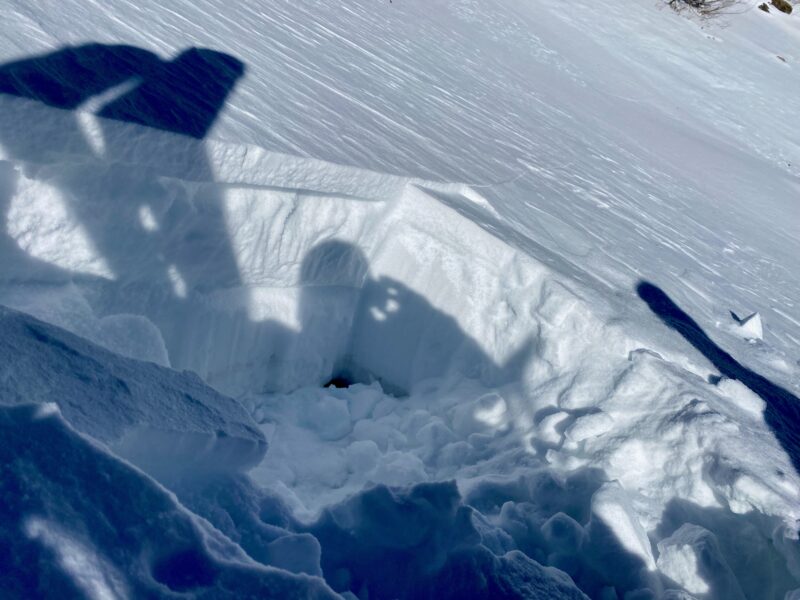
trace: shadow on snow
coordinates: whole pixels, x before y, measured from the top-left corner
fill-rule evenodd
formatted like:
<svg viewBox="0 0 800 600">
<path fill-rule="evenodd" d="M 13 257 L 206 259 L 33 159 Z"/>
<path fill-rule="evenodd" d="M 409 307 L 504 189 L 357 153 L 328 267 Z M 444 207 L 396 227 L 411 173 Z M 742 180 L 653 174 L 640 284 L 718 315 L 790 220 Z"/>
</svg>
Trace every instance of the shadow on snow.
<svg viewBox="0 0 800 600">
<path fill-rule="evenodd" d="M 800 472 L 800 400 L 787 390 L 773 383 L 766 378 L 742 365 L 727 352 L 718 346 L 692 318 L 685 312 L 660 288 L 646 281 L 641 281 L 637 287 L 637 294 L 659 318 L 662 322 L 679 333 L 684 339 L 702 354 L 718 369 L 722 376 L 739 381 L 760 397 L 765 403 L 764 418 L 790 459 L 796 471 Z"/>
</svg>

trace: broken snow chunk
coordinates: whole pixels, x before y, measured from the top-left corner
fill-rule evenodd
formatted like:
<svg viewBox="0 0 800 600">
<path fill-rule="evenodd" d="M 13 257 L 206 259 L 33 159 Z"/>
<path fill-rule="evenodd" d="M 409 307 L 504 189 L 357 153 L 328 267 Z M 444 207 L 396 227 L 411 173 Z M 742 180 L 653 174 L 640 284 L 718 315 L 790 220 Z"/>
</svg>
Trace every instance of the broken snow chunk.
<svg viewBox="0 0 800 600">
<path fill-rule="evenodd" d="M 428 479 L 424 464 L 417 456 L 397 451 L 392 451 L 382 456 L 379 461 L 373 473 L 374 480 L 390 486 L 408 486 Z"/>
<path fill-rule="evenodd" d="M 659 555 L 657 565 L 660 571 L 692 594 L 708 594 L 708 598 L 732 600 L 744 600 L 745 597 L 733 573 L 725 560 L 716 537 L 706 529 L 687 522 L 670 536 L 658 543 Z"/>
<path fill-rule="evenodd" d="M 361 384 L 356 384 L 350 387 L 350 393 L 348 396 L 349 407 L 352 419 L 356 421 L 367 418 L 371 415 L 373 410 L 382 398 L 382 393 L 379 385 L 376 383 L 368 386 Z"/>
<path fill-rule="evenodd" d="M 583 543 L 584 531 L 580 524 L 570 517 L 562 512 L 558 512 L 545 522 L 542 526 L 542 531 L 549 547 L 552 551 L 568 555 L 577 555 L 581 549 Z"/>
<path fill-rule="evenodd" d="M 473 447 L 468 443 L 464 441 L 457 441 L 446 445 L 440 450 L 437 456 L 437 464 L 442 468 L 457 468 L 463 465 L 468 464 L 475 460 L 475 453 Z"/>
<path fill-rule="evenodd" d="M 597 412 L 580 417 L 565 433 L 566 438 L 573 442 L 579 442 L 584 440 L 602 435 L 607 432 L 613 427 L 614 421 L 612 417 L 604 412 Z"/>
<path fill-rule="evenodd" d="M 458 441 L 454 433 L 438 419 L 434 419 L 420 428 L 416 435 L 417 441 L 421 446 L 422 457 L 426 460 L 431 460 L 438 454 L 440 449 L 446 445 Z"/>
<path fill-rule="evenodd" d="M 405 436 L 390 425 L 384 422 L 378 422 L 365 419 L 356 423 L 353 429 L 352 433 L 355 440 L 371 440 L 378 446 L 381 452 L 385 452 L 394 447 L 403 446 L 407 444 L 407 440 Z"/>
<path fill-rule="evenodd" d="M 763 328 L 761 316 L 757 311 L 744 318 L 740 318 L 731 310 L 731 316 L 738 325 L 735 329 L 735 332 L 741 337 L 748 340 L 763 340 Z"/>
<path fill-rule="evenodd" d="M 308 411 L 303 418 L 305 425 L 316 432 L 320 439 L 328 441 L 336 441 L 349 434 L 353 428 L 347 401 L 331 396 L 323 396 L 310 406 Z"/>
<path fill-rule="evenodd" d="M 481 397 L 477 400 L 474 414 L 475 418 L 491 427 L 498 427 L 504 423 L 508 409 L 506 399 L 494 392 Z"/>
<path fill-rule="evenodd" d="M 346 450 L 346 458 L 349 471 L 355 473 L 366 473 L 374 469 L 377 464 L 381 454 L 377 444 L 371 440 L 360 440 L 352 443 Z"/>
<path fill-rule="evenodd" d="M 452 422 L 453 430 L 461 437 L 466 437 L 473 433 L 502 430 L 506 430 L 508 425 L 508 403 L 503 397 L 495 392 L 480 396 L 473 401 L 455 407 L 452 414 Z"/>
</svg>

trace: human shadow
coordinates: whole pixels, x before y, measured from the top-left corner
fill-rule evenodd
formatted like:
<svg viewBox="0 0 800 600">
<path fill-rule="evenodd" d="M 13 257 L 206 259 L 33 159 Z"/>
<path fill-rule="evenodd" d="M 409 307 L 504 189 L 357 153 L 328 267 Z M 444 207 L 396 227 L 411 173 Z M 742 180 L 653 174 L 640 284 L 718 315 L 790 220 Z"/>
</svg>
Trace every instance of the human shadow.
<svg viewBox="0 0 800 600">
<path fill-rule="evenodd" d="M 301 277 L 302 292 L 301 303 L 302 336 L 318 340 L 323 338 L 312 333 L 324 323 L 329 329 L 330 321 L 341 317 L 329 308 L 332 292 L 338 287 L 358 288 L 356 303 L 350 308 L 348 340 L 333 351 L 336 356 L 330 376 L 335 383 L 379 381 L 386 391 L 401 396 L 406 395 L 415 384 L 454 372 L 461 376 L 480 380 L 488 386 L 497 387 L 519 379 L 532 351 L 531 343 L 526 343 L 501 364 L 497 362 L 484 351 L 480 343 L 465 332 L 456 319 L 433 306 L 428 299 L 397 280 L 386 276 L 371 277 L 367 259 L 357 246 L 338 240 L 330 240 L 313 247 L 304 258 Z"/>
<path fill-rule="evenodd" d="M 789 457 L 796 471 L 800 473 L 800 400 L 790 392 L 737 362 L 731 355 L 719 347 L 689 315 L 677 306 L 665 292 L 655 285 L 646 281 L 640 281 L 637 286 L 637 294 L 659 318 L 662 322 L 679 333 L 696 349 L 700 352 L 718 369 L 722 376 L 739 381 L 760 397 L 765 403 L 764 418 Z"/>
<path fill-rule="evenodd" d="M 215 176 L 203 141 L 245 68 L 237 58 L 210 49 L 190 48 L 167 61 L 146 50 L 130 46 L 92 43 L 0 65 L 0 143 L 11 160 L 18 162 L 21 170 L 11 175 L 0 173 L 5 184 L 0 191 L 0 209 L 5 217 L 21 175 L 52 186 L 111 273 L 93 280 L 94 305 L 145 314 L 164 332 L 171 357 L 182 353 L 174 315 L 186 311 L 194 292 L 222 286 L 235 289 L 241 281 L 218 191 L 213 186 L 191 185 L 161 177 L 173 164 L 191 165 L 191 181 L 212 182 Z M 30 266 L 39 263 L 22 251 L 5 229 L 1 247 L 5 271 L 33 278 Z M 79 274 L 51 266 L 51 273 L 41 279 L 73 280 Z M 139 155 L 164 168 L 161 173 L 151 165 L 129 168 Z M 103 119 L 94 119 L 87 128 L 86 111 Z"/>
</svg>

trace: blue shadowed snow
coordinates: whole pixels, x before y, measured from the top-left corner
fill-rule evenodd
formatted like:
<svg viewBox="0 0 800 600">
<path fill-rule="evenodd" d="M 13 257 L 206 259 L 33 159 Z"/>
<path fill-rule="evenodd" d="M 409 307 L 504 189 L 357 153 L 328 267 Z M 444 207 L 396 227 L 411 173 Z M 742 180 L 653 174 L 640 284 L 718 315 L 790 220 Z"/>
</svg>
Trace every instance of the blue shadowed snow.
<svg viewBox="0 0 800 600">
<path fill-rule="evenodd" d="M 637 285 L 637 294 L 665 324 L 675 330 L 717 368 L 722 376 L 739 381 L 765 401 L 764 419 L 784 448 L 791 460 L 795 469 L 800 471 L 800 400 L 790 392 L 737 362 L 731 355 L 716 344 L 691 317 L 673 302 L 666 293 L 652 283 L 644 281 Z"/>
</svg>

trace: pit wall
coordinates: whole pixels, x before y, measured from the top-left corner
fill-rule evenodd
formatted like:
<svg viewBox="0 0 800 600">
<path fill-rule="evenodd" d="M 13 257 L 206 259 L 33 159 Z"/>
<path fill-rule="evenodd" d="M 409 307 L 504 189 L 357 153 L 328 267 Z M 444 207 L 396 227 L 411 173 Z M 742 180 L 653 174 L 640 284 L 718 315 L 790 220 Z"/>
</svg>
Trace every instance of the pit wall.
<svg viewBox="0 0 800 600">
<path fill-rule="evenodd" d="M 441 377 L 434 391 L 447 390 L 442 381 L 472 378 L 502 392 L 501 413 L 484 415 L 495 428 L 510 427 L 527 450 L 560 471 L 597 467 L 646 500 L 639 515 L 649 532 L 679 487 L 682 497 L 703 506 L 720 497 L 740 512 L 753 511 L 794 523 L 797 517 L 797 478 L 777 479 L 748 459 L 768 451 L 779 474 L 793 473 L 788 458 L 764 423 L 761 406 L 742 408 L 736 395 L 707 383 L 709 365 L 697 360 L 679 361 L 632 337 L 631 329 L 570 268 L 501 224 L 480 194 L 461 185 L 426 182 L 216 142 L 202 143 L 120 123 L 104 123 L 100 140 L 57 121 L 71 114 L 51 110 L 4 120 L 4 128 L 25 122 L 26 132 L 0 131 L 0 302 L 60 326 L 123 355 L 194 371 L 218 390 L 234 395 L 317 386 L 339 372 L 381 381 L 385 388 L 412 395 L 433 377 Z M 39 110 L 4 99 L 0 99 L 0 109 Z M 664 484 L 664 469 L 650 465 L 670 465 L 675 483 Z M 717 419 L 709 428 L 706 413 Z"/>
<path fill-rule="evenodd" d="M 195 371 L 219 390 L 236 395 L 254 391 L 285 390 L 322 383 L 340 370 L 364 379 L 376 378 L 397 391 L 409 391 L 421 380 L 453 371 L 498 383 L 519 376 L 533 322 L 532 304 L 539 297 L 546 270 L 464 216 L 458 206 L 491 215 L 491 205 L 473 190 L 463 185 L 428 182 L 273 153 L 258 147 L 194 140 L 79 113 L 77 132 L 72 113 L 42 107 L 22 100 L 2 98 L 3 106 L 19 118 L 5 120 L 5 128 L 27 122 L 28 132 L 3 131 L 0 153 L 0 217 L 5 216 L 0 273 L 0 302 L 54 323 L 124 355 Z M 71 132 L 61 140 L 52 131 Z"/>
</svg>

